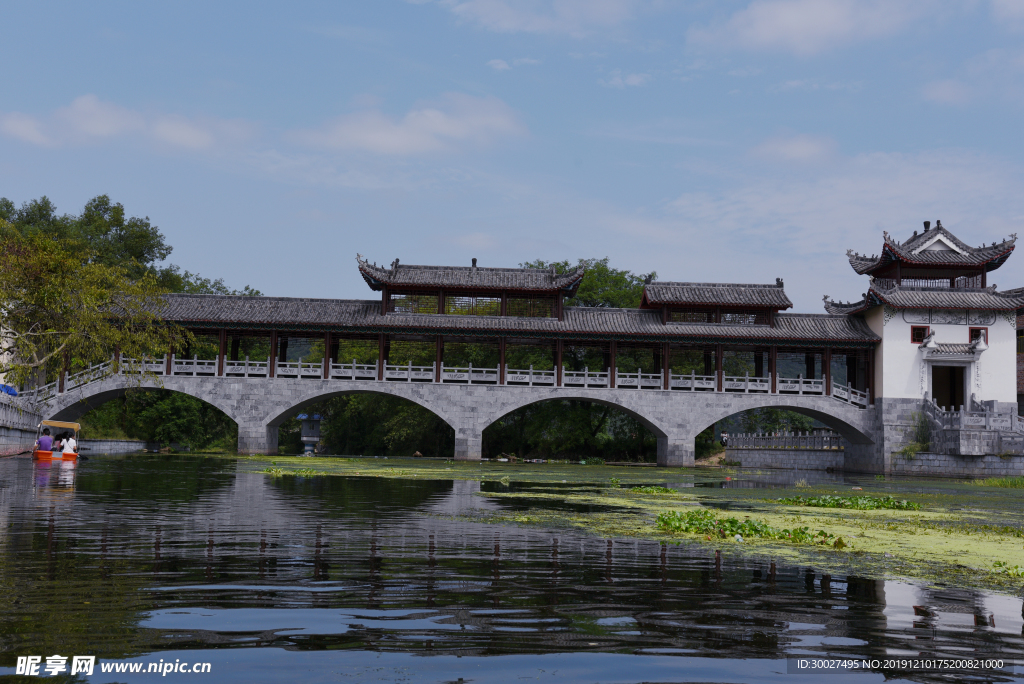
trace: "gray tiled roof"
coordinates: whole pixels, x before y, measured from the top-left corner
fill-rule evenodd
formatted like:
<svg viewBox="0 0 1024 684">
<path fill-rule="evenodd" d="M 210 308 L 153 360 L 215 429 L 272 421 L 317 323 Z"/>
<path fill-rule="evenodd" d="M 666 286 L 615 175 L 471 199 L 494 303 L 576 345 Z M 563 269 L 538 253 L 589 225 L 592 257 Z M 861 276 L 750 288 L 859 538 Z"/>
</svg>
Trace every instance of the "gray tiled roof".
<svg viewBox="0 0 1024 684">
<path fill-rule="evenodd" d="M 934 347 L 930 349 L 931 356 L 942 355 L 954 355 L 958 356 L 971 354 L 975 351 L 974 346 L 970 343 L 937 343 Z"/>
<path fill-rule="evenodd" d="M 396 259 L 390 268 L 380 267 L 357 256 L 359 271 L 372 290 L 379 291 L 385 285 L 392 287 L 441 287 L 465 290 L 518 290 L 553 293 L 561 291 L 568 296 L 574 295 L 585 272 L 581 268 L 562 274 L 553 274 L 550 270 L 530 268 L 501 268 L 408 265 L 402 264 Z"/>
<path fill-rule="evenodd" d="M 566 307 L 562 321 L 552 318 L 530 318 L 436 314 L 381 314 L 379 301 L 208 295 L 171 294 L 165 297 L 166 305 L 159 313 L 165 318 L 190 327 L 327 331 L 358 333 L 433 334 L 594 339 L 645 339 L 663 341 L 720 341 L 805 344 L 823 342 L 869 345 L 879 340 L 859 317 L 812 314 L 778 314 L 775 326 L 690 323 L 662 324 L 659 312 L 650 310 L 585 307 Z"/>
<path fill-rule="evenodd" d="M 730 306 L 763 307 L 775 309 L 787 309 L 793 306 L 785 293 L 782 282 L 780 278 L 775 284 L 740 284 L 673 282 L 654 282 L 646 285 L 644 291 L 644 302 L 645 306 L 676 305 L 705 306 Z"/>
<path fill-rule="evenodd" d="M 848 250 L 847 255 L 851 265 L 857 273 L 862 274 L 873 272 L 897 260 L 909 265 L 923 267 L 979 267 L 984 266 L 986 271 L 993 271 L 1003 264 L 1015 247 L 1016 234 L 1001 242 L 986 246 L 972 247 L 958 239 L 942 226 L 938 226 L 919 233 L 915 232 L 912 237 L 901 243 L 892 238 L 888 233 L 883 233 L 884 241 L 881 256 L 867 256 Z M 936 237 L 940 237 L 959 248 L 963 253 L 953 250 L 935 250 L 921 249 Z"/>
<path fill-rule="evenodd" d="M 873 285 L 860 301 L 847 303 L 834 302 L 825 297 L 825 310 L 831 314 L 842 315 L 855 314 L 876 306 L 887 304 L 898 309 L 962 309 L 1008 311 L 1024 307 L 1024 296 L 1018 293 L 996 292 L 994 287 L 953 289 L 910 287 L 899 286 L 886 290 Z"/>
</svg>

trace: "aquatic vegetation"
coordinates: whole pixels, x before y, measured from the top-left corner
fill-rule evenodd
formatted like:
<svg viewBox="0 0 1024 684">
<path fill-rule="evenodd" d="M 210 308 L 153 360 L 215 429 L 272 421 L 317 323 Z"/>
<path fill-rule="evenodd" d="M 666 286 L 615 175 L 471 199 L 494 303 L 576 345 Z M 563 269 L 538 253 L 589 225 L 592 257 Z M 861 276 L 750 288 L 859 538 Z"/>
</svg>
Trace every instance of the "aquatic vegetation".
<svg viewBox="0 0 1024 684">
<path fill-rule="evenodd" d="M 664 531 L 705 535 L 709 540 L 713 538 L 744 537 L 807 543 L 830 544 L 838 548 L 846 547 L 842 540 L 823 530 L 811 532 L 809 527 L 795 527 L 791 529 L 780 529 L 756 520 L 748 519 L 741 521 L 736 518 L 720 518 L 707 508 L 684 512 L 672 511 L 659 514 L 657 518 L 657 526 Z"/>
<path fill-rule="evenodd" d="M 259 472 L 261 472 L 275 476 L 280 476 L 285 473 L 284 469 L 279 467 L 267 467 L 263 470 Z"/>
<path fill-rule="evenodd" d="M 633 487 L 629 489 L 630 492 L 644 494 L 674 494 L 679 493 L 675 490 L 670 488 L 658 486 L 641 486 L 637 487 Z"/>
<path fill-rule="evenodd" d="M 587 457 L 589 458 L 579 460 L 580 465 L 604 465 L 605 461 L 598 457 Z"/>
<path fill-rule="evenodd" d="M 1024 477 L 1019 476 L 1017 477 L 1010 477 L 988 478 L 976 481 L 972 483 L 984 486 L 1007 488 L 1024 488 Z"/>
<path fill-rule="evenodd" d="M 993 564 L 993 573 L 1005 575 L 1012 577 L 1020 578 L 1024 577 L 1024 569 L 1017 565 L 1010 566 L 1008 563 L 1001 561 L 995 561 Z"/>
<path fill-rule="evenodd" d="M 823 495 L 815 497 L 794 496 L 775 499 L 780 503 L 791 505 L 826 508 L 847 508 L 861 510 L 889 509 L 894 510 L 917 510 L 921 508 L 920 504 L 904 500 L 898 500 L 892 496 L 881 497 L 863 496 L 845 496 Z"/>
</svg>

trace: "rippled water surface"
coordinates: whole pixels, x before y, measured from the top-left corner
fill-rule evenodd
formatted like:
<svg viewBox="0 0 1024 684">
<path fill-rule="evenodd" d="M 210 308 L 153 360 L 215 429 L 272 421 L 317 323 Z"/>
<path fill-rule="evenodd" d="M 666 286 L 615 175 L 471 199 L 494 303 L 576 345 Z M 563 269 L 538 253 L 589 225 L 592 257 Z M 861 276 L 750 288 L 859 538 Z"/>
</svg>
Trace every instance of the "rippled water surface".
<svg viewBox="0 0 1024 684">
<path fill-rule="evenodd" d="M 697 682 L 824 681 L 819 676 L 787 674 L 787 658 L 995 657 L 1007 661 L 1007 668 L 975 677 L 874 671 L 845 675 L 856 681 L 1024 681 L 1024 670 L 1011 663 L 1024 657 L 1021 598 L 818 573 L 686 547 L 467 522 L 456 515 L 500 505 L 478 495 L 480 483 L 349 477 L 271 477 L 246 472 L 232 459 L 144 455 L 127 457 L 97 456 L 79 464 L 37 464 L 26 458 L 0 458 L 0 675 L 14 679 L 17 656 L 96 655 L 100 662 L 210 662 L 211 674 L 170 674 L 165 677 L 224 682 L 325 681 L 479 682 L 550 681 L 611 682 Z M 103 674 L 97 669 L 76 681 L 156 681 L 157 674 Z"/>
</svg>

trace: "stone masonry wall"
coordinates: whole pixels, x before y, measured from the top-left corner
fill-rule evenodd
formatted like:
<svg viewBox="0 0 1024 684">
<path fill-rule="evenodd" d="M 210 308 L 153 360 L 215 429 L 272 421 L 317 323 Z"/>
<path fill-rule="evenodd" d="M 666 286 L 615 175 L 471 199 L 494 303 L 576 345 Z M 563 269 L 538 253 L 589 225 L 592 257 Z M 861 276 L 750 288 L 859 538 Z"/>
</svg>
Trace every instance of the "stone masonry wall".
<svg viewBox="0 0 1024 684">
<path fill-rule="evenodd" d="M 1024 457 L 1020 456 L 1001 457 L 993 454 L 982 456 L 964 456 L 926 453 L 920 452 L 912 460 L 897 454 L 893 457 L 891 475 L 906 475 L 965 478 L 1008 477 L 1024 476 Z"/>
<path fill-rule="evenodd" d="M 840 470 L 844 468 L 845 455 L 842 449 L 826 450 L 796 449 L 733 449 L 727 448 L 725 452 L 725 460 L 732 462 L 738 462 L 745 468 L 788 469 L 811 470 Z"/>
</svg>

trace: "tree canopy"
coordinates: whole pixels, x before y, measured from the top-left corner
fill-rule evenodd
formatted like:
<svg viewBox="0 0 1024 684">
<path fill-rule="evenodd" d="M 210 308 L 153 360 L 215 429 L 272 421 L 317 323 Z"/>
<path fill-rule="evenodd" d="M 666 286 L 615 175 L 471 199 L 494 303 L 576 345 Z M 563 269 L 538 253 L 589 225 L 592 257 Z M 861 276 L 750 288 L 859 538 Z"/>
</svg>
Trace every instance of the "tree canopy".
<svg viewBox="0 0 1024 684">
<path fill-rule="evenodd" d="M 557 273 L 566 273 L 581 267 L 585 269 L 584 275 L 575 297 L 566 299 L 565 306 L 572 306 L 626 308 L 637 308 L 640 304 L 645 283 L 655 280 L 658 275 L 653 271 L 648 274 L 635 274 L 630 271 L 613 268 L 609 264 L 609 258 L 580 258 L 574 266 L 569 260 L 559 261 L 546 261 L 540 259 L 519 264 L 521 268 L 550 269 L 553 265 Z"/>
</svg>

